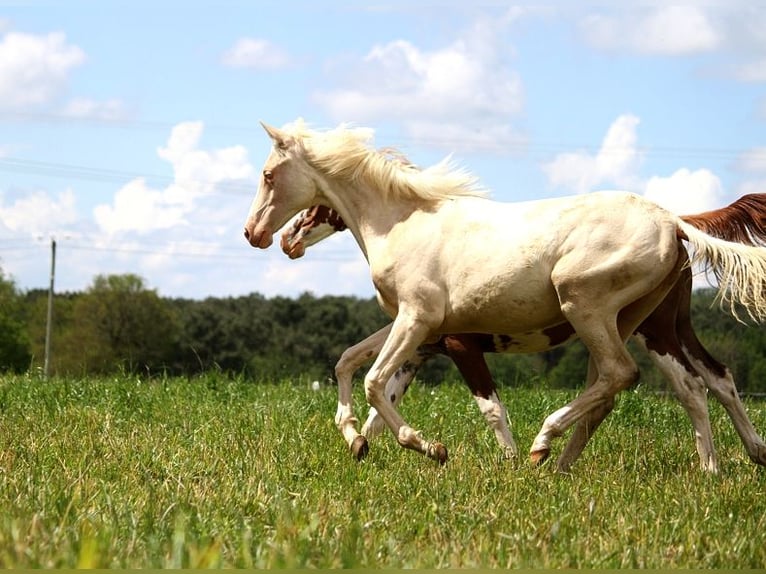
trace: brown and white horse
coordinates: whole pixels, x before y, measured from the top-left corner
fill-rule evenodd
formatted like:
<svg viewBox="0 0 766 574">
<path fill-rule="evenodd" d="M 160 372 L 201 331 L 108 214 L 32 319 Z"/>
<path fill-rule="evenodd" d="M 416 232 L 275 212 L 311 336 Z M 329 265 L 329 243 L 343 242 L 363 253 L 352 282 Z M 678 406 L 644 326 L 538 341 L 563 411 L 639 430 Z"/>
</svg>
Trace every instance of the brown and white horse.
<svg viewBox="0 0 766 574">
<path fill-rule="evenodd" d="M 683 280 L 678 282 L 660 305 L 636 330 L 634 337 L 648 352 L 653 362 L 665 376 L 690 418 L 695 431 L 697 449 L 703 471 L 717 472 L 718 466 L 707 409 L 706 386 L 718 398 L 733 421 L 751 459 L 758 464 L 766 464 L 766 446 L 753 427 L 738 396 L 729 370 L 710 355 L 696 337 L 691 324 L 689 311 L 691 279 L 687 268 Z M 495 435 L 506 456 L 514 456 L 518 452 L 507 422 L 505 407 L 498 397 L 496 386 L 484 358 L 484 353 L 515 352 L 504 341 L 504 337 L 482 334 L 443 335 L 436 344 L 421 346 L 414 357 L 410 358 L 387 383 L 385 394 L 396 405 L 404 394 L 421 364 L 438 353 L 449 356 L 456 365 Z M 717 236 L 757 246 L 766 242 L 766 194 L 751 194 L 742 197 L 727 207 L 681 218 Z M 303 212 L 281 235 L 281 246 L 284 252 L 293 259 L 304 255 L 307 248 L 347 227 L 338 214 L 327 206 L 313 206 Z M 381 336 L 377 334 L 345 351 L 335 369 L 339 386 L 350 383 L 350 376 L 367 361 L 379 346 Z M 362 436 L 372 438 L 382 430 L 382 420 L 372 408 L 362 428 Z M 365 452 L 356 452 L 357 456 L 364 456 Z"/>
<path fill-rule="evenodd" d="M 537 464 L 549 457 L 552 440 L 577 423 L 574 435 L 561 457 L 576 458 L 594 428 L 612 408 L 616 393 L 634 384 L 639 372 L 624 343 L 674 288 L 689 264 L 688 249 L 694 263 L 707 265 L 715 275 L 721 297 L 729 302 L 733 313 L 738 305 L 755 321 L 766 320 L 766 249 L 715 238 L 641 196 L 622 192 L 598 193 L 523 203 L 500 203 L 485 198 L 474 177 L 443 162 L 422 170 L 407 168 L 370 147 L 373 130 L 341 128 L 315 132 L 299 121 L 282 129 L 264 126 L 274 145 L 263 169 L 259 188 L 245 223 L 245 237 L 253 247 L 264 249 L 273 244 L 273 234 L 300 211 L 318 203 L 335 209 L 352 232 L 369 263 L 379 303 L 394 322 L 365 380 L 365 395 L 402 446 L 444 463 L 448 452 L 442 443 L 427 441 L 408 424 L 384 394 L 386 383 L 419 346 L 451 333 L 506 334 L 519 351 L 534 352 L 550 347 L 551 339 L 563 333 L 580 337 L 590 354 L 586 389 L 572 402 L 548 415 L 531 446 L 530 459 Z M 346 439 L 356 434 L 349 402 L 340 420 Z"/>
</svg>

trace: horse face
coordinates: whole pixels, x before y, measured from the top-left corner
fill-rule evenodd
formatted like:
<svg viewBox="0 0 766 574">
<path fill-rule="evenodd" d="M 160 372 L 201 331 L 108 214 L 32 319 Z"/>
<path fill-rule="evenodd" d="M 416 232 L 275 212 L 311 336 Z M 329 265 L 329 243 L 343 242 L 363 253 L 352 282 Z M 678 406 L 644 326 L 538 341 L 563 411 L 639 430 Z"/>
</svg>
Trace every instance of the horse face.
<svg viewBox="0 0 766 574">
<path fill-rule="evenodd" d="M 253 202 L 245 224 L 244 235 L 253 247 L 264 249 L 272 244 L 274 231 L 280 228 L 292 217 L 301 210 L 310 206 L 316 194 L 316 187 L 312 175 L 313 171 L 303 158 L 300 143 L 284 132 L 264 124 L 264 128 L 274 142 L 274 146 L 264 165 L 257 194 Z"/>
<path fill-rule="evenodd" d="M 316 205 L 304 211 L 300 215 L 290 227 L 282 233 L 280 244 L 282 249 L 292 260 L 304 256 L 306 248 L 319 242 L 340 230 L 345 229 L 345 225 L 333 210 L 323 205 Z M 336 221 L 340 221 L 341 228 Z"/>
</svg>

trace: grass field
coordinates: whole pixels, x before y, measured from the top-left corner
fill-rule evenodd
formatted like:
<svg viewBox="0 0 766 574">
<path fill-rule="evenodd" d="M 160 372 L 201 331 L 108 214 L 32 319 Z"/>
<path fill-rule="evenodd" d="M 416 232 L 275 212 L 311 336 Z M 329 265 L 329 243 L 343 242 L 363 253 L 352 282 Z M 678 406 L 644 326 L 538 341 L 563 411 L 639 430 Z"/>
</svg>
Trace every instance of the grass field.
<svg viewBox="0 0 766 574">
<path fill-rule="evenodd" d="M 335 388 L 329 385 L 313 393 L 308 381 L 256 384 L 211 375 L 196 379 L 145 380 L 134 377 L 43 381 L 31 376 L 0 377 L 0 567 L 362 567 L 366 568 L 505 567 L 766 568 L 766 470 L 749 462 L 722 408 L 710 403 L 722 473 L 710 477 L 699 472 L 691 427 L 677 402 L 638 389 L 626 393 L 569 475 L 556 474 L 550 464 L 532 470 L 525 459 L 505 462 L 468 392 L 458 384 L 412 388 L 401 407 L 405 417 L 429 437 L 442 439 L 450 450 L 450 462 L 444 467 L 398 447 L 388 434 L 372 442 L 368 460 L 356 464 L 334 426 Z M 510 410 L 514 434 L 526 452 L 545 415 L 571 398 L 569 393 L 536 389 L 502 391 Z M 766 433 L 766 402 L 746 403 L 757 429 Z"/>
</svg>

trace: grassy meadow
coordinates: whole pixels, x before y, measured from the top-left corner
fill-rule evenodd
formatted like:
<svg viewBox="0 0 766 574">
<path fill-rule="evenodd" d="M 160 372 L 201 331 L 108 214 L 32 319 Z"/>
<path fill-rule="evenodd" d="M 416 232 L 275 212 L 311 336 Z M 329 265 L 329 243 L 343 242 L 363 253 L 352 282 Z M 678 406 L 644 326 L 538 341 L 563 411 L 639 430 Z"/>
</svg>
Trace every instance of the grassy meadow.
<svg viewBox="0 0 766 574">
<path fill-rule="evenodd" d="M 691 427 L 678 402 L 637 389 L 622 394 L 614 413 L 605 423 L 569 475 L 556 474 L 551 464 L 531 469 L 524 455 L 519 461 L 501 461 L 495 441 L 467 390 L 455 382 L 436 387 L 414 386 L 402 404 L 403 416 L 427 436 L 444 441 L 451 457 L 444 467 L 399 447 L 388 434 L 373 441 L 368 459 L 355 463 L 333 423 L 337 395 L 332 384 L 312 392 L 309 380 L 261 384 L 210 375 L 194 379 L 146 379 L 128 376 L 44 381 L 34 376 L 3 376 L 0 385 L 0 567 L 65 567 L 138 568 L 190 567 L 435 568 L 439 567 L 766 568 L 766 469 L 751 464 L 721 407 L 710 402 L 721 471 L 716 477 L 699 472 Z M 572 393 L 539 389 L 503 389 L 519 447 L 526 452 L 545 415 L 572 398 Z M 766 402 L 747 401 L 748 410 L 760 433 L 766 433 Z M 364 393 L 359 388 L 356 397 L 361 408 Z M 564 444 L 555 443 L 554 458 Z"/>
</svg>

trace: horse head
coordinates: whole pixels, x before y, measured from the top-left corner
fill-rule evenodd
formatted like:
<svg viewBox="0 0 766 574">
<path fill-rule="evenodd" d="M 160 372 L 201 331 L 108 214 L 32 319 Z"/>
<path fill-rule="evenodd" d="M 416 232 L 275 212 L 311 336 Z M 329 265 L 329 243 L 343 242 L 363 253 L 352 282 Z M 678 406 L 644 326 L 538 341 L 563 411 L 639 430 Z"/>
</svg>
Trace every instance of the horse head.
<svg viewBox="0 0 766 574">
<path fill-rule="evenodd" d="M 303 256 L 306 248 L 323 240 L 336 232 L 345 230 L 347 227 L 338 213 L 331 208 L 321 205 L 315 205 L 301 213 L 291 226 L 282 233 L 280 243 L 282 249 L 292 260 Z"/>
<path fill-rule="evenodd" d="M 274 144 L 263 167 L 258 192 L 252 204 L 245 224 L 244 233 L 245 237 L 253 247 L 264 249 L 272 245 L 274 232 L 282 226 L 299 211 L 308 207 L 314 203 L 317 187 L 314 177 L 314 171 L 306 161 L 300 139 L 285 129 L 278 129 L 261 123 Z"/>
</svg>

